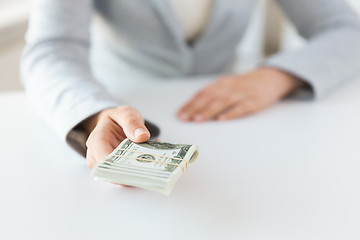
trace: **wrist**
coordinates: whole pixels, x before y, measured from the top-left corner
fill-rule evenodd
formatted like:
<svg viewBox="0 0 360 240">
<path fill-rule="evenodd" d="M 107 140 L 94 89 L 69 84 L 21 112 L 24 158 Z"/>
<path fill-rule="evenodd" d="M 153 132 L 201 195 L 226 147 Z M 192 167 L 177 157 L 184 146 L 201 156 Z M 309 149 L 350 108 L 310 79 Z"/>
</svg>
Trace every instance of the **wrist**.
<svg viewBox="0 0 360 240">
<path fill-rule="evenodd" d="M 93 131 L 97 124 L 99 120 L 100 115 L 103 111 L 100 112 L 95 114 L 87 118 L 80 123 L 77 127 L 78 128 L 85 132 L 86 132 L 87 135 L 91 135 L 89 134 Z"/>
<path fill-rule="evenodd" d="M 284 90 L 287 94 L 290 94 L 298 89 L 298 88 L 303 87 L 307 85 L 304 81 L 294 75 L 279 69 L 270 67 L 263 67 L 258 70 L 262 71 L 266 71 L 266 73 L 269 77 L 272 76 L 271 78 L 277 81 L 283 86 Z"/>
</svg>

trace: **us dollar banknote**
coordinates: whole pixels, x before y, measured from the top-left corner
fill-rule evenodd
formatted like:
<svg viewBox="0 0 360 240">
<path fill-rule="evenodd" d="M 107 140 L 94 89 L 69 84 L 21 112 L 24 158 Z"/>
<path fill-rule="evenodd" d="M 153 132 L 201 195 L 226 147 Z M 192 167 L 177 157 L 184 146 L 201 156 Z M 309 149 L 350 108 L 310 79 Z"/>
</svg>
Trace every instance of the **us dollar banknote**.
<svg viewBox="0 0 360 240">
<path fill-rule="evenodd" d="M 198 154 L 198 147 L 194 145 L 184 144 L 176 144 L 164 142 L 150 141 L 143 143 L 134 143 L 129 139 L 125 139 L 111 154 L 101 161 L 94 167 L 92 172 L 93 176 L 100 180 L 137 187 L 154 191 L 160 192 L 164 194 L 169 195 L 176 182 L 188 166 L 192 164 L 196 161 Z"/>
</svg>

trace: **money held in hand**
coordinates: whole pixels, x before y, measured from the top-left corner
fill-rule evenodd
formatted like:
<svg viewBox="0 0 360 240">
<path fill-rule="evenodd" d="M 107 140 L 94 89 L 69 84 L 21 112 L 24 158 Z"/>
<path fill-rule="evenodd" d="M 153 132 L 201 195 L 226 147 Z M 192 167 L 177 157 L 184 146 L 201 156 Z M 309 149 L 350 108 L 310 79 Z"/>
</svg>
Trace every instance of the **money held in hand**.
<svg viewBox="0 0 360 240">
<path fill-rule="evenodd" d="M 159 192 L 169 195 L 176 182 L 188 166 L 196 161 L 198 154 L 198 149 L 196 145 L 176 144 L 154 141 L 150 141 L 143 143 L 135 143 L 126 138 L 111 154 L 97 164 L 93 169 L 92 173 L 97 179 L 109 182 L 132 186 Z"/>
</svg>

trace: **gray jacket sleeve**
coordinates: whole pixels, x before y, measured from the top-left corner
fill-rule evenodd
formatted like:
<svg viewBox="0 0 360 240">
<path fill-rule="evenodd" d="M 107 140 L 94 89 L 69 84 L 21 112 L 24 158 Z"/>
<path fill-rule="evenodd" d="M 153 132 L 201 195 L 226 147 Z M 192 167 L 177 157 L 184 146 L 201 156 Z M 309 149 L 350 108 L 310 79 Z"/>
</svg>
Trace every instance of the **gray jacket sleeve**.
<svg viewBox="0 0 360 240">
<path fill-rule="evenodd" d="M 358 16 L 344 0 L 277 0 L 284 11 L 295 25 L 300 35 L 308 40 L 307 45 L 301 49 L 277 54 L 265 61 L 264 65 L 272 66 L 281 69 L 294 75 L 302 79 L 310 85 L 316 98 L 322 97 L 327 93 L 336 88 L 341 84 L 356 77 L 360 72 L 360 22 Z"/>
<path fill-rule="evenodd" d="M 22 56 L 21 69 L 22 81 L 33 107 L 61 138 L 65 139 L 72 128 L 89 116 L 106 108 L 118 106 L 119 102 L 109 96 L 103 87 L 95 81 L 91 72 L 89 61 L 89 28 L 93 9 L 92 0 L 34 0 L 28 31 L 26 37 L 27 44 Z"/>
</svg>

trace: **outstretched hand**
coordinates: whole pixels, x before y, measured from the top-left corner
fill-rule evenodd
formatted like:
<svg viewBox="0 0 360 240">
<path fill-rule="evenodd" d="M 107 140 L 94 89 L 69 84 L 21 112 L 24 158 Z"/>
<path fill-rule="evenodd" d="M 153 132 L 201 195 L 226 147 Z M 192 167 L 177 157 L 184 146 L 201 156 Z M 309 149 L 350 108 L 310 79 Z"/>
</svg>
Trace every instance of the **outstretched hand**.
<svg viewBox="0 0 360 240">
<path fill-rule="evenodd" d="M 126 106 L 122 106 L 122 107 L 107 109 L 88 119 L 84 122 L 82 127 L 90 134 L 86 143 L 87 148 L 86 159 L 87 165 L 89 168 L 93 168 L 99 160 L 103 159 L 108 155 L 126 138 L 128 138 L 137 143 L 146 141 L 150 138 L 150 134 L 144 123 L 144 120 L 139 112 L 134 108 Z"/>
<path fill-rule="evenodd" d="M 245 75 L 236 75 L 223 77 L 214 83 L 199 92 L 187 103 L 178 111 L 177 116 L 184 121 L 191 121 L 202 122 L 214 119 L 222 121 L 229 120 L 242 117 L 249 114 L 259 111 L 270 106 L 295 90 L 302 82 L 290 74 L 273 68 L 261 68 Z"/>
</svg>

